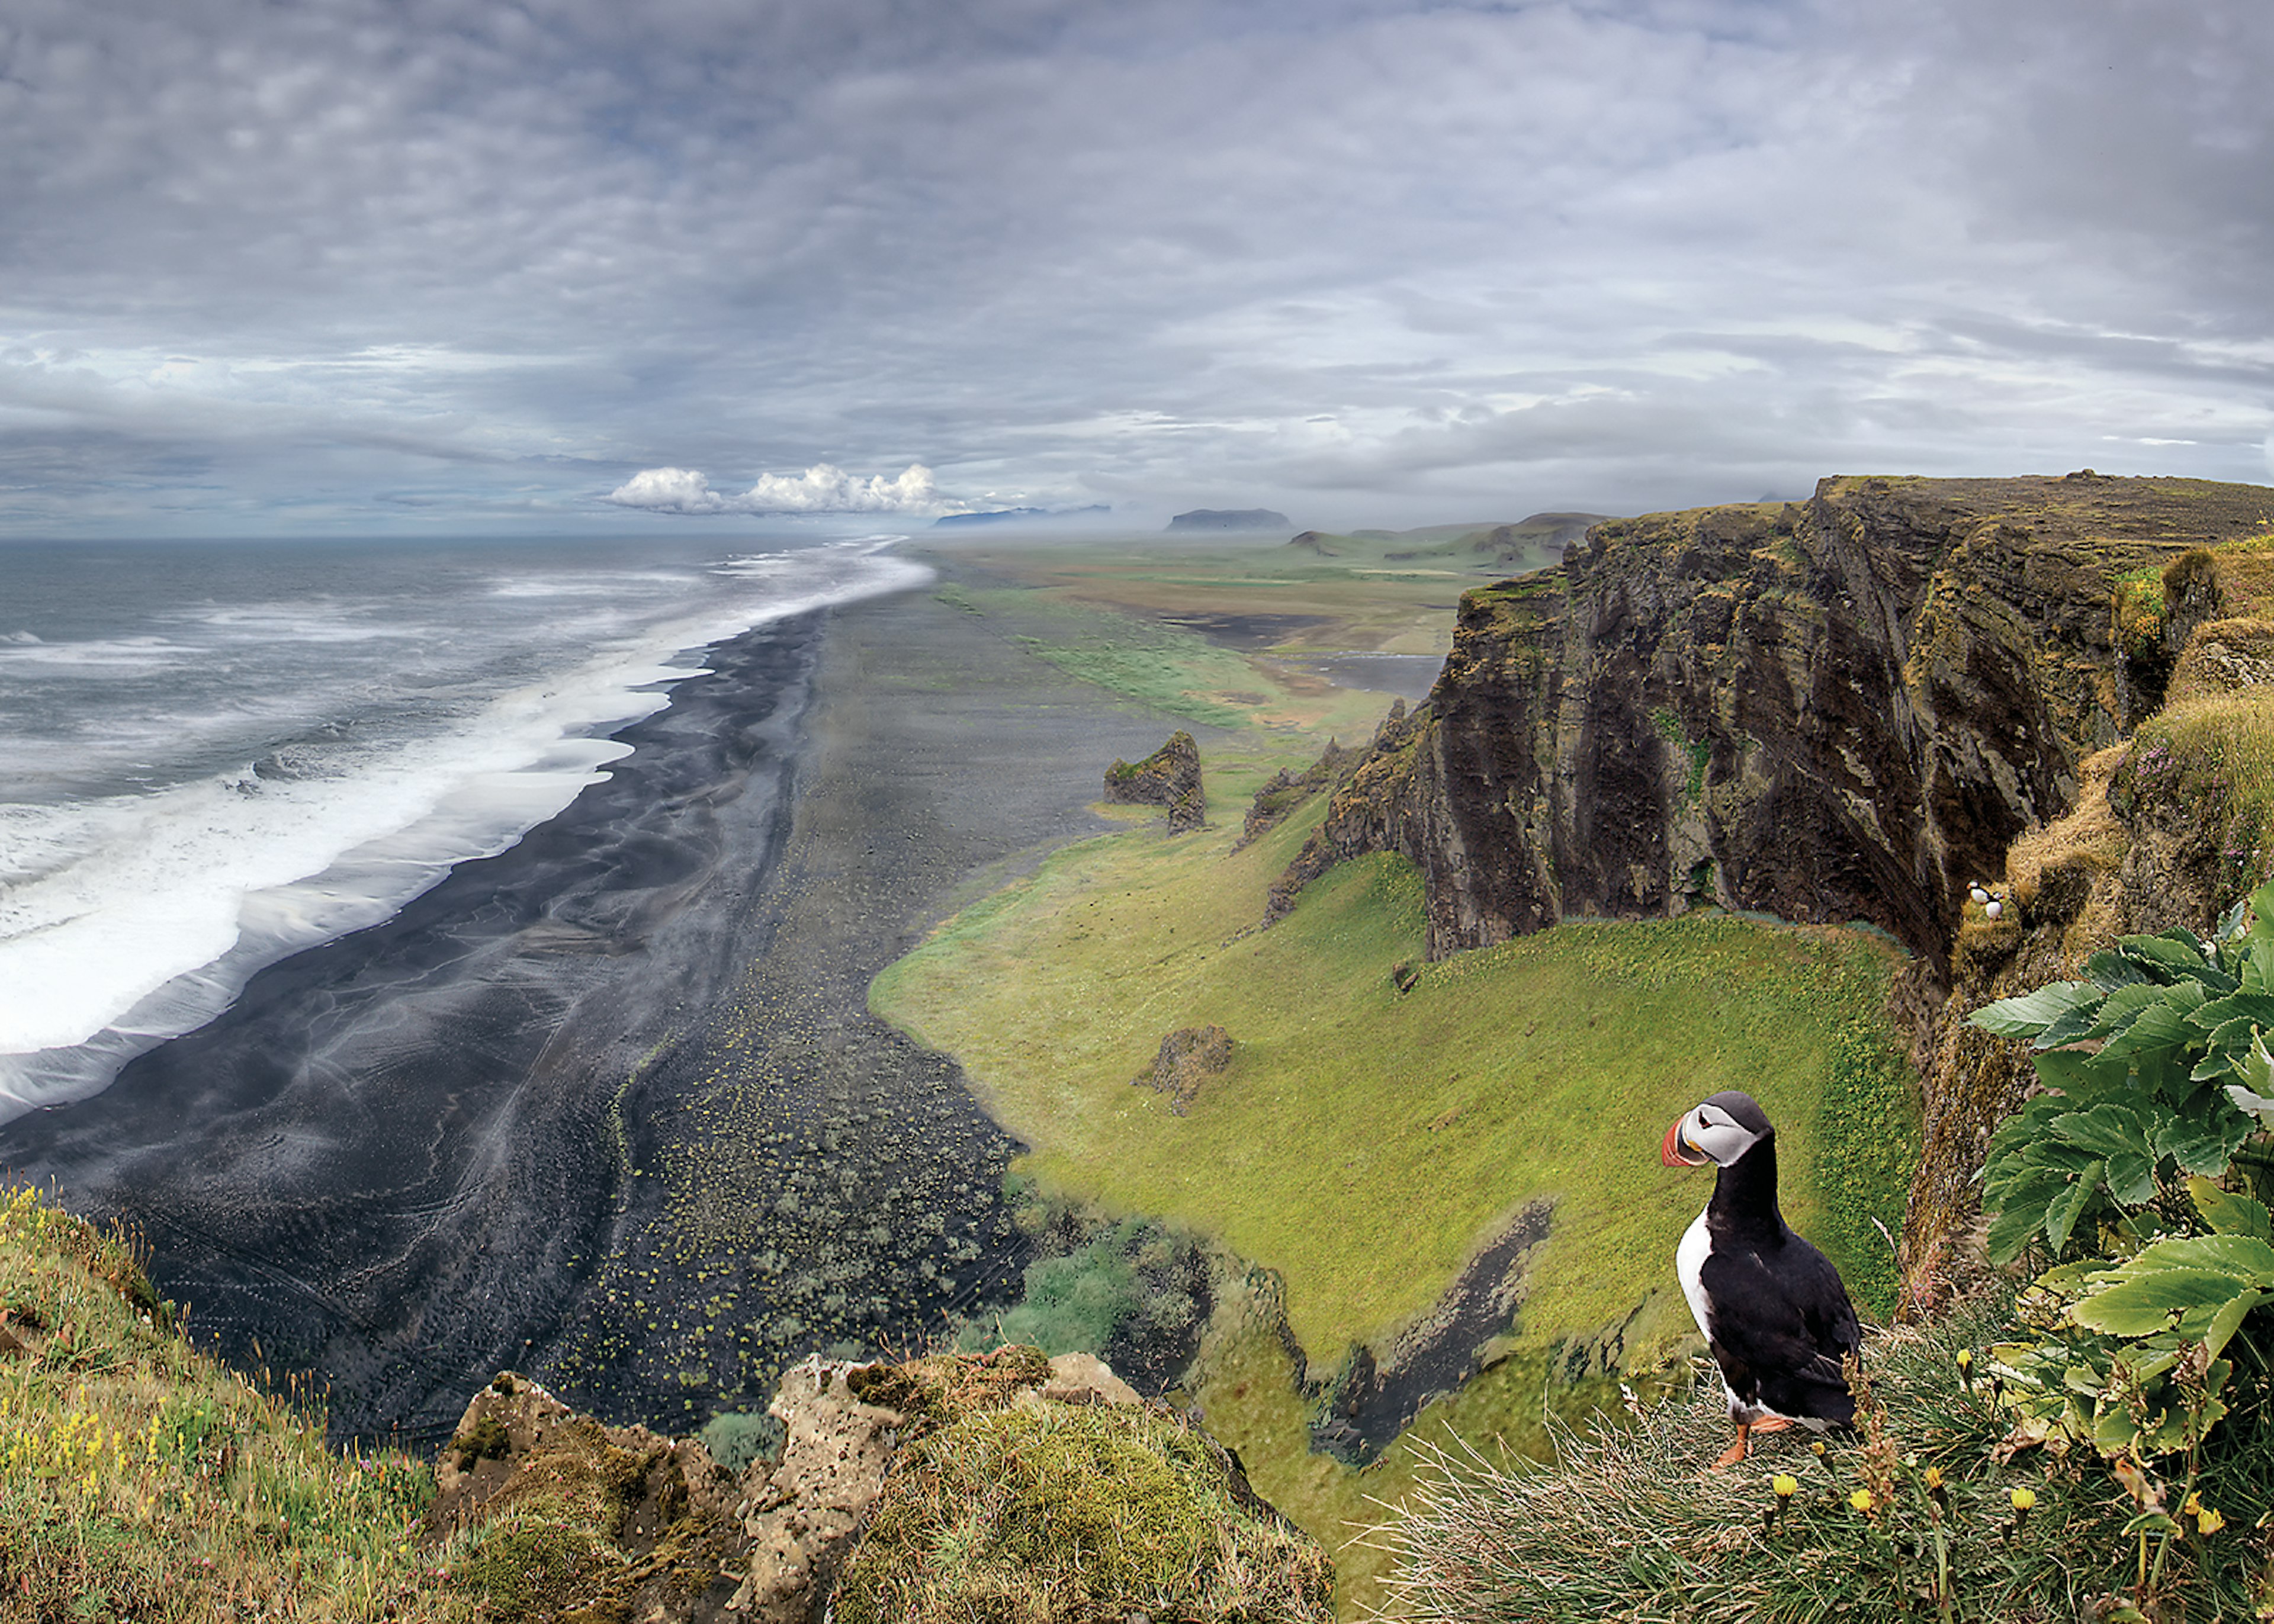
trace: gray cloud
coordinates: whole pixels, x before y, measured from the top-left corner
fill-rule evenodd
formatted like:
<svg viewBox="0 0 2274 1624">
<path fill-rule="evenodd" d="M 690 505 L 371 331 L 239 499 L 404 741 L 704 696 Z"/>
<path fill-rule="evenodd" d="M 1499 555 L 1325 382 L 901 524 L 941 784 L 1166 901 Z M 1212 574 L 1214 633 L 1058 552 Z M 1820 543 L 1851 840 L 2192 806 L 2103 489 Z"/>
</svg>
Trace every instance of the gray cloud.
<svg viewBox="0 0 2274 1624">
<path fill-rule="evenodd" d="M 1977 472 L 2075 467 L 2268 478 L 2274 177 L 2266 146 L 2274 12 L 2251 0 L 2171 9 L 2101 0 L 1901 7 L 1694 0 L 1630 4 L 1279 4 L 661 0 L 354 0 L 284 9 L 245 0 L 0 0 L 0 530 L 621 524 L 647 513 L 787 511 L 818 469 L 858 470 L 813 500 L 851 500 L 912 464 L 937 472 L 912 510 L 1003 502 L 1271 506 L 1329 523 L 1412 522 L 1577 505 L 1623 510 L 1794 490 L 1832 470 Z M 643 477 L 700 469 L 683 501 L 641 500 Z"/>
</svg>

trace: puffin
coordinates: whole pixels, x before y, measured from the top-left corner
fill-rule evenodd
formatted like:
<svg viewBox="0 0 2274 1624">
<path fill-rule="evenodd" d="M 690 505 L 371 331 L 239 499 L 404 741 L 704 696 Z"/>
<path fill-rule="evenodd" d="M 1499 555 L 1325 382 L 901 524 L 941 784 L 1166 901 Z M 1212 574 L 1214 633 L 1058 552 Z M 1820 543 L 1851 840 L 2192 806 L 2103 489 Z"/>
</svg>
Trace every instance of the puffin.
<svg viewBox="0 0 2274 1624">
<path fill-rule="evenodd" d="M 1714 1466 L 1730 1468 L 1747 1458 L 1751 1432 L 1781 1431 L 1796 1423 L 1818 1432 L 1851 1426 L 1856 1408 L 1841 1361 L 1860 1355 L 1861 1329 L 1841 1276 L 1825 1255 L 1786 1224 L 1778 1206 L 1774 1129 L 1756 1101 L 1739 1091 L 1714 1094 L 1675 1121 L 1662 1139 L 1661 1160 L 1668 1167 L 1718 1166 L 1713 1197 L 1678 1244 L 1675 1267 L 1685 1298 L 1724 1380 L 1736 1440 Z"/>
</svg>

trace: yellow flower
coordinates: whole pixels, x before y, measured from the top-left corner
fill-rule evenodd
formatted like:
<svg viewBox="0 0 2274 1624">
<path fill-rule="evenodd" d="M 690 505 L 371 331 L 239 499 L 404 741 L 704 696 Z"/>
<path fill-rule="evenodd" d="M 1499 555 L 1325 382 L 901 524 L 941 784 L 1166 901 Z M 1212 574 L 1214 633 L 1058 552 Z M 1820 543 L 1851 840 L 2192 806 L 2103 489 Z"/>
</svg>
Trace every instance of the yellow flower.
<svg viewBox="0 0 2274 1624">
<path fill-rule="evenodd" d="M 2221 1513 L 2215 1509 L 2204 1507 L 2201 1504 L 2199 1495 L 2191 1494 L 2184 1511 L 2195 1516 L 2200 1534 L 2208 1535 L 2218 1532 L 2225 1526 L 2225 1520 Z"/>
<path fill-rule="evenodd" d="M 1859 1512 L 1868 1512 L 1873 1505 L 1873 1498 L 1868 1488 L 1858 1488 L 1849 1494 L 1847 1500 L 1852 1508 Z"/>
<path fill-rule="evenodd" d="M 1960 1349 L 1955 1355 L 1955 1361 L 1962 1371 L 1969 1370 L 1973 1362 L 1973 1356 L 1969 1349 Z"/>
<path fill-rule="evenodd" d="M 1772 1489 L 1781 1500 L 1789 1500 L 1797 1491 L 1799 1485 L 1796 1478 L 1788 1474 L 1777 1474 L 1772 1480 Z"/>
<path fill-rule="evenodd" d="M 2034 1492 L 2025 1487 L 2011 1490 L 2009 1496 L 2010 1502 L 2014 1511 L 2025 1513 L 2031 1509 L 2037 1502 Z"/>
<path fill-rule="evenodd" d="M 1811 1441 L 1810 1449 L 1811 1454 L 1820 1459 L 1826 1455 L 1826 1446 L 1821 1440 Z"/>
<path fill-rule="evenodd" d="M 1943 1484 L 1943 1477 L 1939 1467 L 1930 1465 L 1924 1471 L 1924 1484 L 1930 1490 L 1939 1489 Z"/>
</svg>

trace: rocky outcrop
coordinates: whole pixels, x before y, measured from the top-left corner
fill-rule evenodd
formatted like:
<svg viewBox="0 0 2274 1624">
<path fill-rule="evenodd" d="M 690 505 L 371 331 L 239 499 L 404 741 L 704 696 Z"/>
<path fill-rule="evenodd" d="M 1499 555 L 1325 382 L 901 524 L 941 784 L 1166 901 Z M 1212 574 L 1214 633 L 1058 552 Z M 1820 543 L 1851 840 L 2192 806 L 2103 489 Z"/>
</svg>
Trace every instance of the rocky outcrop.
<svg viewBox="0 0 2274 1624">
<path fill-rule="evenodd" d="M 1186 1116 L 1203 1085 L 1229 1069 L 1234 1045 L 1229 1032 L 1220 1024 L 1179 1029 L 1165 1035 L 1153 1064 L 1133 1079 L 1133 1086 L 1148 1086 L 1169 1096 L 1173 1115 Z"/>
<path fill-rule="evenodd" d="M 475 1536 L 454 1566 L 454 1583 L 514 1618 L 571 1614 L 640 1621 L 723 1620 L 735 1584 L 721 1569 L 742 1548 L 731 1521 L 734 1485 L 696 1441 L 666 1440 L 642 1427 L 610 1427 L 574 1411 L 538 1384 L 508 1371 L 474 1397 L 436 1464 L 437 1493 L 425 1519 L 430 1540 L 467 1531 Z"/>
<path fill-rule="evenodd" d="M 1976 1177 L 1992 1134 L 2035 1079 L 2029 1049 L 1975 1028 L 1968 1018 L 1984 1004 L 2080 974 L 2087 958 L 2120 936 L 2180 927 L 2207 936 L 2227 907 L 2274 871 L 2274 784 L 2248 767 L 2274 736 L 2274 589 L 2264 549 L 2249 545 L 2183 553 L 2142 596 L 2177 648 L 2160 661 L 2163 708 L 2144 718 L 2135 739 L 2085 759 L 2076 805 L 2064 816 L 2023 834 L 2006 854 L 1999 916 L 1968 907 L 1949 959 L 1952 994 L 1939 1012 L 1922 1067 L 1930 1109 L 1907 1216 L 1902 1256 L 1906 1306 L 1930 1312 L 1948 1299 L 1963 1268 L 1961 1239 L 1977 1210 Z"/>
<path fill-rule="evenodd" d="M 2255 529 L 2274 508 L 2274 493 L 2257 487 L 2079 476 L 1999 480 L 1827 478 L 1809 502 L 1717 508 L 1598 524 L 1559 567 L 1465 595 L 1451 652 L 1418 726 L 1377 741 L 1282 883 L 1282 895 L 1334 861 L 1370 850 L 1400 851 L 1422 870 L 1432 957 L 1528 933 L 1568 914 L 1655 918 L 1706 901 L 1803 921 L 1866 921 L 1886 929 L 1942 974 L 1969 881 L 1998 871 L 2014 838 L 2074 803 L 2082 759 L 2121 737 L 2111 594 L 2119 577 L 2166 564 L 2193 547 Z"/>
<path fill-rule="evenodd" d="M 1178 729 L 1158 751 L 1135 763 L 1117 760 L 1104 776 L 1104 799 L 1111 803 L 1161 806 L 1167 810 L 1170 833 L 1182 833 L 1204 826 L 1205 801 L 1198 745 L 1188 732 Z"/>
<path fill-rule="evenodd" d="M 468 1535 L 453 1581 L 501 1617 L 614 1619 L 630 1624 L 965 1617 L 973 1596 L 1001 1601 L 1003 1575 L 1033 1568 L 1044 1576 L 1019 1617 L 1088 1619 L 1103 1605 L 1141 1594 L 1171 1602 L 1192 1620 L 1327 1620 L 1331 1569 L 1321 1550 L 1252 1492 L 1236 1461 L 1178 1410 L 1145 1400 L 1095 1356 L 1013 1347 L 892 1364 L 808 1360 L 787 1372 L 769 1410 L 785 1429 L 778 1457 L 729 1477 L 698 1444 L 599 1424 L 510 1372 L 476 1396 L 440 1458 L 428 1538 Z M 1127 1549 L 1103 1554 L 1084 1545 L 1098 1531 L 1089 1498 L 1117 1502 L 1152 1492 L 1126 1530 Z M 1134 1556 L 1170 1580 L 1116 1590 L 1117 1565 Z M 925 1530 L 951 1523 L 967 1574 Z M 1033 1523 L 1065 1520 L 1064 1539 L 1035 1540 Z"/>
<path fill-rule="evenodd" d="M 2253 541 L 2274 523 L 2274 490 L 2187 480 L 2105 478 L 2089 471 L 2056 479 L 1827 478 L 1807 503 L 1718 508 L 1600 524 L 1555 568 L 1468 593 L 1441 679 L 1411 726 L 1383 731 L 1273 891 L 1274 917 L 1326 866 L 1367 851 L 1401 852 L 1422 871 L 1431 957 L 1492 944 L 1575 914 L 1656 918 L 1706 902 L 1811 922 L 1865 922 L 1886 929 L 1916 956 L 1890 999 L 1923 1072 L 1925 1139 L 1903 1241 L 1906 1293 L 1915 1307 L 1938 1301 L 1946 1257 L 1974 1214 L 1975 1177 L 1990 1134 L 2027 1086 L 2026 1057 L 1964 1024 L 1980 1004 L 2056 979 L 2116 935 L 2183 923 L 2199 929 L 2269 866 L 2272 810 L 2248 801 L 2231 769 L 2267 730 L 2218 709 L 2274 669 L 2274 550 Z M 1995 921 L 1967 903 L 1969 885 L 2003 877 L 2012 902 Z"/>
<path fill-rule="evenodd" d="M 1282 768 L 1257 791 L 1244 818 L 1242 833 L 1234 849 L 1245 846 L 1283 821 L 1294 808 L 1314 794 L 1336 786 L 1358 763 L 1361 752 L 1330 740 L 1325 753 L 1302 771 Z M 1399 715 L 1404 715 L 1404 700 L 1394 701 Z"/>
</svg>

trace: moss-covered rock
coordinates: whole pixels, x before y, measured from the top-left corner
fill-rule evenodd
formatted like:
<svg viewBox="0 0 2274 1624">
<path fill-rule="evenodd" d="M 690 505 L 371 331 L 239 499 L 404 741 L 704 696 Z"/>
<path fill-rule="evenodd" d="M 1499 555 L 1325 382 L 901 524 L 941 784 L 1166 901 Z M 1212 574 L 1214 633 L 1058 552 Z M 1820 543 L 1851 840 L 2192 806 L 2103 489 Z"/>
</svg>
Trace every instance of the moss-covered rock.
<svg viewBox="0 0 2274 1624">
<path fill-rule="evenodd" d="M 1004 1392 L 1002 1385 L 935 1402 L 945 1420 L 913 1440 L 895 1465 L 862 1537 L 844 1568 L 832 1607 L 840 1624 L 912 1624 L 975 1619 L 1026 1624 L 1118 1624 L 1136 1613 L 1155 1620 L 1325 1620 L 1332 1619 L 1332 1569 L 1325 1553 L 1255 1497 L 1232 1458 L 1181 1415 L 1156 1403 L 1054 1401 L 1036 1387 Z"/>
<path fill-rule="evenodd" d="M 1179 728 L 1156 752 L 1136 763 L 1117 760 L 1104 776 L 1104 799 L 1112 803 L 1162 806 L 1167 810 L 1170 831 L 1174 834 L 1201 828 L 1205 821 L 1205 804 L 1200 755 L 1196 742 L 1189 733 Z"/>
<path fill-rule="evenodd" d="M 1135 1086 L 1148 1086 L 1169 1096 L 1173 1115 L 1186 1116 L 1204 1086 L 1212 1079 L 1221 1076 L 1231 1065 L 1234 1045 L 1229 1032 L 1219 1024 L 1177 1029 L 1164 1036 L 1153 1064 L 1132 1080 Z"/>
<path fill-rule="evenodd" d="M 729 1513 L 733 1483 L 694 1441 L 674 1442 L 639 1427 L 613 1428 L 572 1410 L 539 1385 L 506 1372 L 474 1398 L 436 1466 L 436 1496 L 426 1519 L 430 1541 L 449 1541 L 447 1568 L 451 1591 L 497 1617 L 594 1624 L 644 1620 L 712 1620 L 720 1617 L 735 1585 L 721 1570 L 745 1548 Z"/>
</svg>

